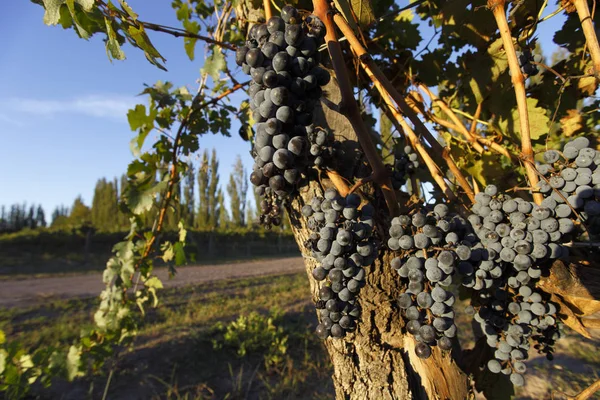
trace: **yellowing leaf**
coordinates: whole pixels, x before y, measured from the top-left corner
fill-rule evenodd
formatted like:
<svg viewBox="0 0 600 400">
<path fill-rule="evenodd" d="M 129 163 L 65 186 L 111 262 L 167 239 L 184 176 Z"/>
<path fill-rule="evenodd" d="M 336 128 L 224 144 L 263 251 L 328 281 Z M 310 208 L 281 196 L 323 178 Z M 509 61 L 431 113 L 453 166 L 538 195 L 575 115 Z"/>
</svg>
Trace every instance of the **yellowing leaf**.
<svg viewBox="0 0 600 400">
<path fill-rule="evenodd" d="M 567 111 L 567 115 L 560 119 L 560 124 L 562 128 L 562 132 L 564 136 L 568 137 L 572 136 L 580 131 L 583 127 L 583 123 L 581 115 L 577 110 L 573 109 Z"/>
<path fill-rule="evenodd" d="M 372 7 L 370 0 L 350 0 L 352 9 L 358 23 L 361 27 L 365 27 L 371 24 L 375 19 L 374 13 Z"/>
<path fill-rule="evenodd" d="M 107 18 L 105 18 L 105 23 L 107 35 L 106 45 L 105 43 L 107 54 L 109 59 L 124 60 L 125 58 L 125 54 L 122 50 L 119 43 L 115 32 L 112 27 L 111 21 Z"/>
<path fill-rule="evenodd" d="M 546 116 L 546 110 L 540 107 L 537 107 L 538 100 L 533 98 L 527 98 L 527 105 L 528 111 L 530 136 L 532 140 L 538 140 L 549 132 L 550 119 Z M 512 125 L 506 118 L 501 118 L 498 123 L 498 127 L 505 133 L 520 141 L 521 136 L 520 133 L 520 118 L 518 108 L 514 108 L 512 111 Z"/>
<path fill-rule="evenodd" d="M 44 23 L 48 25 L 55 25 L 59 23 L 60 19 L 60 10 L 63 5 L 67 3 L 67 0 L 43 0 L 43 4 L 45 9 L 44 19 Z M 94 5 L 94 0 L 75 0 L 75 2 L 81 5 L 84 11 L 88 12 L 91 11 Z"/>
<path fill-rule="evenodd" d="M 71 381 L 77 377 L 83 376 L 83 372 L 80 370 L 81 364 L 81 348 L 75 346 L 71 346 L 68 351 L 66 363 L 67 367 L 68 379 Z"/>
<path fill-rule="evenodd" d="M 145 282 L 145 286 L 150 288 L 157 289 L 161 289 L 164 287 L 162 282 L 158 277 L 154 276 L 150 278 Z"/>
<path fill-rule="evenodd" d="M 1 375 L 4 371 L 6 366 L 7 353 L 5 350 L 1 349 L 0 352 L 0 373 Z"/>
</svg>

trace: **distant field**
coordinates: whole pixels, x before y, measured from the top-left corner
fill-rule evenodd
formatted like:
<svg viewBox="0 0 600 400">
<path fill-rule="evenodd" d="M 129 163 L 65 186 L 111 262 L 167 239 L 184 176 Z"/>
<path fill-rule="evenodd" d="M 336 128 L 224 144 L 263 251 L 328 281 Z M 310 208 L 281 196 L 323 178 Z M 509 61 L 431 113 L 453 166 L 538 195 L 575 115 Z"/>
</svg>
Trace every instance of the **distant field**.
<svg viewBox="0 0 600 400">
<path fill-rule="evenodd" d="M 83 234 L 44 230 L 37 231 L 25 231 L 14 234 L 0 235 L 0 278 L 17 275 L 60 274 L 103 270 L 111 252 L 113 245 L 123 239 L 126 233 L 98 233 L 86 238 Z M 211 264 L 241 260 L 299 255 L 298 248 L 291 235 L 272 232 L 238 231 L 223 232 L 189 231 L 186 246 L 189 264 Z M 176 240 L 174 234 L 164 234 L 163 240 Z"/>
<path fill-rule="evenodd" d="M 36 389 L 40 398 L 82 399 L 102 397 L 112 367 L 114 371 L 108 390 L 108 399 L 332 399 L 334 394 L 330 376 L 334 372 L 322 344 L 312 333 L 317 321 L 309 295 L 306 274 L 299 273 L 294 275 L 231 280 L 161 291 L 161 303 L 158 308 L 149 312 L 133 350 L 124 352 L 95 376 L 71 383 L 59 382 L 49 389 Z M 600 365 L 599 341 L 586 340 L 567 330 L 566 337 L 559 341 L 555 361 L 550 362 L 531 353 L 526 386 L 517 392 L 517 399 L 543 400 L 552 398 L 554 390 L 574 395 L 599 377 Z M 6 331 L 9 339 L 20 339 L 30 348 L 58 342 L 67 346 L 77 337 L 80 329 L 90 323 L 96 300 L 48 301 L 38 306 L 0 311 L 0 328 Z M 247 330 L 232 329 L 231 322 L 257 311 L 261 316 L 246 321 Z M 462 313 L 456 321 L 468 332 L 469 322 Z M 470 346 L 473 340 L 467 333 L 461 336 L 461 345 Z M 233 341 L 224 340 L 228 326 L 237 335 Z M 244 357 L 239 355 L 241 343 L 249 349 Z M 284 338 L 284 351 L 272 344 Z M 268 324 L 268 315 L 272 318 L 271 329 Z"/>
</svg>

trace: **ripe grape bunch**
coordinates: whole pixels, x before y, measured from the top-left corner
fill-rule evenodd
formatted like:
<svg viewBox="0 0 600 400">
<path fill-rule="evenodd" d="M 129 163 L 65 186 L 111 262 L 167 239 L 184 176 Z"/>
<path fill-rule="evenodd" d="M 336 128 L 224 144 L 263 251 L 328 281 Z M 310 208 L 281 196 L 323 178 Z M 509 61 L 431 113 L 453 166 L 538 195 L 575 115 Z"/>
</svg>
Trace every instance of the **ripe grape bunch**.
<svg viewBox="0 0 600 400">
<path fill-rule="evenodd" d="M 281 10 L 281 17 L 275 16 L 264 24 L 257 24 L 251 28 L 248 41 L 236 51 L 236 62 L 252 79 L 248 90 L 255 131 L 254 144 L 252 152 L 255 162 L 250 179 L 260 196 L 275 195 L 282 199 L 292 192 L 301 179 L 305 168 L 316 160 L 310 154 L 311 147 L 306 134 L 317 130 L 312 128 L 313 111 L 322 94 L 321 86 L 327 84 L 330 78 L 329 73 L 318 65 L 319 61 L 318 47 L 325 32 L 323 23 L 316 17 L 312 15 L 304 17 L 293 7 L 288 5 Z"/>
<path fill-rule="evenodd" d="M 588 139 L 583 136 L 566 143 L 562 152 L 555 150 L 548 150 L 543 155 L 544 163 L 537 166 L 539 172 L 543 174 L 546 179 L 541 179 L 538 185 L 539 189 L 546 197 L 544 201 L 554 208 L 558 217 L 566 219 L 577 220 L 574 210 L 579 214 L 588 230 L 593 234 L 600 234 L 600 172 L 600 153 L 591 147 Z M 572 236 L 580 232 L 576 231 Z M 570 227 L 572 222 L 568 222 Z"/>
<path fill-rule="evenodd" d="M 517 52 L 517 56 L 520 68 L 523 74 L 527 76 L 533 76 L 538 74 L 539 70 L 537 66 L 532 62 L 536 62 L 538 63 L 542 61 L 541 55 L 537 54 L 534 56 L 529 48 L 524 48 L 522 52 Z"/>
<path fill-rule="evenodd" d="M 275 200 L 269 197 L 266 197 L 261 200 L 260 205 L 261 214 L 259 218 L 259 222 L 266 227 L 269 228 L 272 226 L 280 226 L 282 222 L 282 206 L 281 202 Z"/>
<path fill-rule="evenodd" d="M 470 236 L 470 256 L 462 258 L 459 269 L 465 274 L 463 284 L 474 289 L 476 293 L 473 300 L 475 317 L 487 339 L 487 344 L 494 349 L 494 358 L 487 363 L 490 372 L 507 374 L 514 385 L 519 386 L 524 384 L 523 375 L 531 339 L 537 342 L 536 347 L 550 358 L 554 342 L 558 337 L 557 322 L 555 318 L 556 306 L 548 301 L 544 293 L 534 291 L 535 283 L 541 276 L 544 268 L 555 258 L 568 256 L 567 248 L 561 245 L 564 236 L 573 230 L 572 220 L 560 217 L 556 204 L 546 200 L 539 206 L 533 203 L 498 192 L 496 186 L 488 185 L 483 192 L 478 193 L 469 220 L 477 236 Z"/>
<path fill-rule="evenodd" d="M 389 231 L 388 247 L 397 253 L 391 265 L 408 284 L 407 290 L 398 298 L 397 302 L 407 322 L 406 330 L 413 335 L 418 342 L 415 351 L 418 356 L 425 359 L 431 355 L 431 346 L 437 344 L 441 350 L 450 350 L 457 330 L 454 320 L 453 306 L 455 301 L 453 293 L 445 289 L 452 283 L 457 261 L 456 250 L 468 227 L 467 222 L 459 216 L 451 215 L 446 204 L 438 204 L 429 212 L 418 211 L 411 215 L 402 215 L 393 219 Z"/>
<path fill-rule="evenodd" d="M 406 182 L 408 176 L 414 173 L 419 166 L 418 155 L 413 151 L 412 147 L 407 145 L 408 146 L 404 146 L 403 151 L 397 150 L 394 155 L 394 164 L 391 178 L 393 187 L 395 190 L 399 190 Z"/>
<path fill-rule="evenodd" d="M 340 196 L 335 189 L 329 188 L 325 191 L 324 198 L 314 197 L 311 202 L 302 208 L 302 213 L 308 220 L 307 225 L 312 232 L 306 244 L 319 264 L 312 272 L 313 277 L 320 282 L 319 297 L 317 304 L 320 314 L 320 322 L 316 329 L 317 336 L 322 339 L 329 337 L 339 338 L 356 329 L 356 325 L 361 312 L 357 297 L 365 281 L 365 267 L 370 266 L 377 256 L 377 248 L 373 235 L 373 216 L 374 208 L 369 204 L 361 206 L 361 198 L 355 194 L 349 194 L 345 197 Z"/>
<path fill-rule="evenodd" d="M 310 147 L 309 149 L 310 155 L 314 157 L 314 165 L 321 168 L 324 167 L 332 167 L 336 159 L 341 152 L 340 146 L 340 142 L 335 140 L 335 138 L 332 132 L 328 130 L 320 128 L 314 128 L 310 125 L 307 130 Z"/>
</svg>

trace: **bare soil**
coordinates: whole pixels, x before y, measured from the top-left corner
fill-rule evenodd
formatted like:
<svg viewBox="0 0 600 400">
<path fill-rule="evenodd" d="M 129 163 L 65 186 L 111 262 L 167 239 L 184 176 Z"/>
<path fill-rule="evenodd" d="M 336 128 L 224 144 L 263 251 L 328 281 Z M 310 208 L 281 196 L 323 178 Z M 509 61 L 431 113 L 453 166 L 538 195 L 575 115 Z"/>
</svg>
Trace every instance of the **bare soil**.
<svg viewBox="0 0 600 400">
<path fill-rule="evenodd" d="M 19 307 L 37 304 L 49 298 L 93 297 L 98 295 L 104 287 L 101 273 L 89 273 L 85 274 L 56 277 L 36 278 L 0 281 L 0 307 Z M 222 280 L 271 275 L 293 274 L 304 270 L 303 258 L 299 257 L 284 258 L 263 260 L 257 260 L 214 265 L 188 266 L 178 268 L 176 275 L 169 280 L 167 268 L 158 269 L 155 274 L 162 280 L 165 287 L 179 287 L 193 284 L 211 282 Z"/>
</svg>

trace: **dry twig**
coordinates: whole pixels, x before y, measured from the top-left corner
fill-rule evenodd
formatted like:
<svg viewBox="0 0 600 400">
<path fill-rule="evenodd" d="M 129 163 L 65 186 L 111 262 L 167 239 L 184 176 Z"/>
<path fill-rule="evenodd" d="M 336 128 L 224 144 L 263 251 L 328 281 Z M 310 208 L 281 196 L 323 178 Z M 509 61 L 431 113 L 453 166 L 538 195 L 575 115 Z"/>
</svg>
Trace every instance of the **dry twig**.
<svg viewBox="0 0 600 400">
<path fill-rule="evenodd" d="M 499 29 L 501 37 L 507 56 L 518 107 L 520 127 L 522 156 L 530 186 L 537 187 L 539 181 L 534 164 L 534 158 L 530 134 L 529 116 L 528 112 L 527 99 L 524 82 L 524 77 L 521 71 L 506 16 L 505 7 L 505 0 L 488 0 L 488 6 L 492 11 Z M 533 193 L 533 199 L 538 204 L 542 203 L 543 197 L 541 193 Z"/>
</svg>

